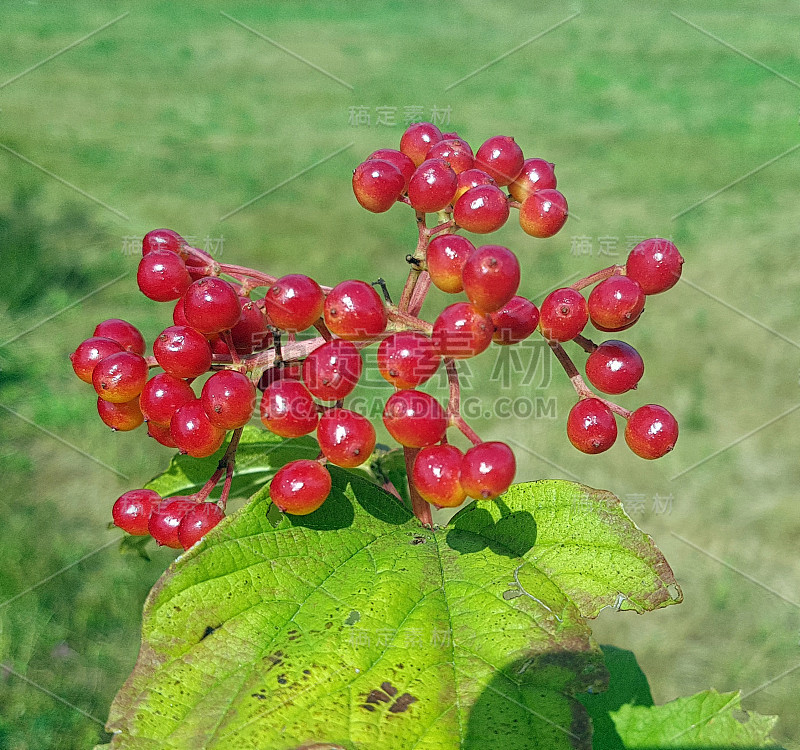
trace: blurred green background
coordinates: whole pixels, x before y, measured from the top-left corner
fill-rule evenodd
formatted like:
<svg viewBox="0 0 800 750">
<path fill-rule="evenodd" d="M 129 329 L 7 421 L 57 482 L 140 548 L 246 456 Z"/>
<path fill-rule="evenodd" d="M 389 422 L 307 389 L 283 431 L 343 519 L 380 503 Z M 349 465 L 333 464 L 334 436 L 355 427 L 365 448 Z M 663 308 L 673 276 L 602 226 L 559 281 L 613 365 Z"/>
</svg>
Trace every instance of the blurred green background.
<svg viewBox="0 0 800 750">
<path fill-rule="evenodd" d="M 410 210 L 402 205 L 379 217 L 360 210 L 350 190 L 350 172 L 372 149 L 397 146 L 408 116 L 421 113 L 478 145 L 491 134 L 513 134 L 526 153 L 552 160 L 574 216 L 557 237 L 537 241 L 521 233 L 514 218 L 494 238 L 516 250 L 523 263 L 522 292 L 540 301 L 549 288 L 623 258 L 636 237 L 671 236 L 686 257 L 684 280 L 672 292 L 650 299 L 643 321 L 624 335 L 645 357 L 646 375 L 638 391 L 618 398 L 624 406 L 660 402 L 677 414 L 683 431 L 676 451 L 655 464 L 633 457 L 622 441 L 603 457 L 579 455 L 567 442 L 563 423 L 573 399 L 569 383 L 558 369 L 524 387 L 489 382 L 498 360 L 491 351 L 472 364 L 472 391 L 480 412 L 493 412 L 494 396 L 516 399 L 520 413 L 540 398 L 540 415 L 471 420 L 483 436 L 518 440 L 519 480 L 562 476 L 614 491 L 664 551 L 685 591 L 685 604 L 643 617 L 606 612 L 596 622 L 597 639 L 636 651 L 658 703 L 705 688 L 743 689 L 747 708 L 781 716 L 778 737 L 788 747 L 800 747 L 800 667 L 800 650 L 798 469 L 800 365 L 797 173 L 800 145 L 800 14 L 794 2 L 558 3 L 414 2 L 310 3 L 275 0 L 269 3 L 3 3 L 0 36 L 0 469 L 0 748 L 87 748 L 100 739 L 109 702 L 136 661 L 142 602 L 173 553 L 152 550 L 150 562 L 117 552 L 118 532 L 107 529 L 112 501 L 165 466 L 170 454 L 139 432 L 113 435 L 97 420 L 92 392 L 73 376 L 66 357 L 102 318 L 122 317 L 137 323 L 150 341 L 170 320 L 170 306 L 147 302 L 136 290 L 137 240 L 151 228 L 167 226 L 239 263 L 276 273 L 306 272 L 325 282 L 383 276 L 397 295 L 415 234 Z M 531 364 L 538 349 L 522 349 L 521 363 Z M 443 295 L 433 294 L 427 312 L 443 306 Z"/>
</svg>

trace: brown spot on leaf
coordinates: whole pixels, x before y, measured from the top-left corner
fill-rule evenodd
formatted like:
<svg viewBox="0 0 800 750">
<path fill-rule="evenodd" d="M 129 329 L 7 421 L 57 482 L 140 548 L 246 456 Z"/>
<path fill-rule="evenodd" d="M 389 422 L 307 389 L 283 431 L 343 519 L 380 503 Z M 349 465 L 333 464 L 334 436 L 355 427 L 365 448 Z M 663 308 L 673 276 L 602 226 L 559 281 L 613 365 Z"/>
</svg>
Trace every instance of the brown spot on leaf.
<svg viewBox="0 0 800 750">
<path fill-rule="evenodd" d="M 266 695 L 263 695 L 259 693 L 255 693 L 250 696 L 252 697 L 261 700 L 266 700 Z"/>
<path fill-rule="evenodd" d="M 389 709 L 390 713 L 401 713 L 406 711 L 412 703 L 416 702 L 417 698 L 407 693 L 405 693 L 399 697 Z"/>
<path fill-rule="evenodd" d="M 211 635 L 222 626 L 215 627 L 208 625 L 205 629 L 203 634 L 200 639 L 201 642 L 206 638 Z"/>
<path fill-rule="evenodd" d="M 368 695 L 366 699 L 366 703 L 376 704 L 380 702 L 391 702 L 391 698 L 384 692 L 380 690 L 372 690 Z"/>
<path fill-rule="evenodd" d="M 285 674 L 280 674 L 277 678 L 277 682 L 282 685 L 287 684 L 288 680 Z"/>
<path fill-rule="evenodd" d="M 398 693 L 397 689 L 388 681 L 381 684 L 381 689 L 390 696 L 394 697 Z"/>
</svg>

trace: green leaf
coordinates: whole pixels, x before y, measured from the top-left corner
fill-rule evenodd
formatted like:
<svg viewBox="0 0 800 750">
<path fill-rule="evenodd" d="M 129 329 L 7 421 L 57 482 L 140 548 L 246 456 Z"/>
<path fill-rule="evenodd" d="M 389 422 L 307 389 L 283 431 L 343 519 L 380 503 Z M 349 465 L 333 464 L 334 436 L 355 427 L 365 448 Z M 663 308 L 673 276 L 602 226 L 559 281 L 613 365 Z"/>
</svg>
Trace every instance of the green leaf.
<svg viewBox="0 0 800 750">
<path fill-rule="evenodd" d="M 246 497 L 252 494 L 273 476 L 276 470 L 289 461 L 301 458 L 315 458 L 319 451 L 317 443 L 310 437 L 286 440 L 270 432 L 249 425 L 244 428 L 236 454 L 236 469 L 230 494 L 235 497 Z M 200 489 L 215 470 L 227 447 L 227 442 L 211 457 L 200 459 L 178 454 L 173 457 L 166 471 L 147 483 L 146 488 L 156 491 L 163 497 L 174 495 L 190 494 Z M 221 489 L 221 484 L 212 496 L 218 496 Z"/>
<path fill-rule="evenodd" d="M 126 533 L 121 539 L 119 549 L 120 554 L 134 554 L 146 561 L 150 561 L 150 557 L 146 549 L 147 545 L 151 541 L 151 537 L 147 536 L 133 536 Z"/>
<path fill-rule="evenodd" d="M 618 733 L 629 750 L 660 748 L 713 748 L 721 750 L 725 748 L 745 748 L 776 747 L 769 735 L 779 717 L 745 712 L 740 707 L 740 692 L 720 693 L 713 690 L 708 690 L 689 697 L 679 698 L 663 705 L 646 707 L 626 704 L 611 715 Z"/>
<path fill-rule="evenodd" d="M 264 490 L 175 562 L 152 591 L 145 608 L 142 647 L 137 666 L 112 705 L 108 728 L 115 733 L 111 747 L 141 749 L 311 748 L 426 750 L 453 748 L 513 750 L 591 748 L 589 716 L 573 695 L 605 687 L 607 674 L 585 618 L 621 599 L 640 611 L 678 601 L 667 593 L 675 578 L 650 540 L 630 522 L 613 496 L 566 482 L 540 482 L 514 486 L 499 503 L 477 503 L 460 512 L 448 529 L 424 530 L 396 498 L 362 477 L 332 467 L 333 492 L 321 509 L 305 517 L 272 516 L 272 507 Z"/>
</svg>

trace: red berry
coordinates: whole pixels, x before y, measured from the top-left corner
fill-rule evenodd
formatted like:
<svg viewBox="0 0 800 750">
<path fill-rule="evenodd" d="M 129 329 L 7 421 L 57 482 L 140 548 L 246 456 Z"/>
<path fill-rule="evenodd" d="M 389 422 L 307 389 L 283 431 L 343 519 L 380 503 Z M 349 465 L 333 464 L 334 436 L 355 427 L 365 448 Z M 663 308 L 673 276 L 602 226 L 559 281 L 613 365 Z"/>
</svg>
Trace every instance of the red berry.
<svg viewBox="0 0 800 750">
<path fill-rule="evenodd" d="M 351 393 L 361 376 L 363 365 L 361 356 L 354 344 L 349 341 L 334 339 L 317 348 L 306 357 L 302 370 L 304 383 L 313 396 L 322 400 L 331 401 L 342 399 Z"/>
<path fill-rule="evenodd" d="M 360 205 L 371 212 L 380 213 L 387 211 L 392 207 L 403 192 L 407 184 L 407 180 L 397 166 L 389 161 L 378 159 L 371 159 L 359 164 L 353 173 L 352 184 L 354 194 Z"/>
<path fill-rule="evenodd" d="M 407 155 L 398 150 L 392 149 L 379 149 L 371 154 L 366 161 L 375 160 L 381 160 L 389 162 L 393 165 L 400 171 L 404 178 L 403 193 L 407 188 L 408 182 L 416 168 L 414 161 Z"/>
<path fill-rule="evenodd" d="M 499 186 L 506 186 L 513 182 L 523 167 L 524 159 L 523 153 L 512 137 L 504 136 L 495 136 L 486 140 L 478 150 L 475 156 L 475 166 L 492 176 Z"/>
<path fill-rule="evenodd" d="M 92 337 L 82 342 L 70 356 L 70 360 L 75 374 L 83 381 L 91 384 L 93 372 L 97 364 L 110 355 L 124 351 L 123 346 L 116 341 L 100 337 Z"/>
<path fill-rule="evenodd" d="M 270 485 L 270 494 L 272 502 L 283 512 L 293 515 L 306 515 L 318 509 L 328 497 L 332 484 L 331 477 L 327 469 L 317 461 L 305 459 L 289 462 L 276 473 Z"/>
<path fill-rule="evenodd" d="M 241 299 L 241 317 L 239 321 L 231 330 L 231 334 L 235 348 L 239 354 L 247 355 L 267 348 L 272 342 L 272 335 L 268 328 L 266 316 L 257 303 L 246 299 Z"/>
<path fill-rule="evenodd" d="M 108 356 L 96 365 L 92 374 L 92 382 L 95 390 L 102 399 L 116 403 L 121 403 L 133 400 L 141 393 L 147 380 L 148 368 L 146 360 L 140 355 L 125 350 Z"/>
<path fill-rule="evenodd" d="M 538 158 L 532 158 L 524 161 L 522 169 L 515 179 L 509 186 L 509 192 L 516 201 L 523 202 L 530 195 L 538 190 L 556 188 L 557 182 L 554 171 L 554 164 Z"/>
<path fill-rule="evenodd" d="M 177 445 L 172 438 L 169 425 L 163 425 L 153 422 L 148 422 L 147 427 L 148 435 L 161 444 L 169 448 L 177 448 Z"/>
<path fill-rule="evenodd" d="M 536 330 L 539 322 L 539 311 L 535 304 L 522 296 L 515 296 L 500 309 L 490 314 L 495 328 L 492 341 L 499 344 L 506 345 L 518 343 L 527 338 Z"/>
<path fill-rule="evenodd" d="M 466 495 L 460 483 L 460 473 L 463 455 L 457 447 L 447 444 L 430 446 L 420 450 L 415 459 L 412 471 L 412 483 L 424 500 L 438 507 L 456 508 L 464 502 Z"/>
<path fill-rule="evenodd" d="M 427 269 L 434 285 L 441 290 L 450 293 L 457 293 L 463 291 L 462 274 L 462 269 L 468 258 L 475 251 L 475 246 L 467 239 L 459 235 L 451 234 L 446 234 L 435 237 L 429 244 L 426 253 L 426 259 Z"/>
<path fill-rule="evenodd" d="M 109 319 L 98 324 L 95 329 L 93 337 L 103 337 L 115 341 L 121 345 L 124 349 L 143 356 L 145 352 L 145 342 L 143 337 L 139 330 L 129 322 L 119 319 Z"/>
<path fill-rule="evenodd" d="M 212 360 L 212 353 L 209 343 L 203 335 L 191 327 L 185 326 L 172 326 L 165 329 L 155 340 L 153 346 L 153 353 L 159 365 L 168 373 L 178 378 L 192 378 L 197 377 L 209 370 Z"/>
<path fill-rule="evenodd" d="M 282 380 L 292 380 L 302 382 L 302 364 L 298 363 L 291 363 L 279 362 L 263 372 L 258 384 L 258 388 L 263 391 L 273 383 Z"/>
<path fill-rule="evenodd" d="M 260 406 L 260 413 L 263 424 L 272 432 L 282 437 L 289 438 L 299 437 L 310 433 L 316 428 L 319 417 L 317 407 L 306 387 L 301 383 L 291 380 L 285 379 L 274 382 L 264 390 Z"/>
<path fill-rule="evenodd" d="M 506 491 L 513 481 L 516 471 L 516 463 L 514 454 L 509 446 L 501 442 L 484 442 L 470 448 L 464 456 L 461 463 L 460 482 L 464 491 L 468 496 L 481 500 L 489 500 L 497 497 Z"/>
<path fill-rule="evenodd" d="M 206 277 L 193 282 L 184 295 L 184 313 L 189 325 L 204 334 L 210 334 L 231 329 L 239 322 L 241 315 L 241 305 L 239 297 L 233 287 L 227 281 L 214 277 Z"/>
<path fill-rule="evenodd" d="M 324 310 L 325 323 L 332 334 L 347 340 L 361 340 L 375 337 L 384 331 L 388 320 L 386 309 L 380 296 L 373 287 L 365 282 L 356 280 L 348 280 L 340 283 L 331 290 L 325 299 Z"/>
<path fill-rule="evenodd" d="M 460 197 L 466 192 L 472 188 L 484 185 L 496 185 L 496 180 L 481 170 L 473 168 L 474 169 L 468 169 L 458 174 L 457 187 L 456 193 L 453 200 L 457 202 Z"/>
<path fill-rule="evenodd" d="M 115 525 L 127 533 L 136 536 L 144 536 L 148 534 L 148 524 L 152 511 L 161 501 L 160 495 L 154 491 L 145 489 L 137 489 L 126 492 L 115 501 L 112 510 L 112 517 Z"/>
<path fill-rule="evenodd" d="M 179 528 L 183 518 L 198 504 L 186 496 L 177 496 L 166 499 L 155 507 L 150 516 L 148 527 L 149 532 L 159 546 L 165 546 L 176 549 L 182 548 L 179 538 Z"/>
<path fill-rule="evenodd" d="M 340 408 L 326 411 L 320 418 L 317 430 L 317 437 L 321 450 L 331 464 L 346 468 L 352 468 L 363 464 L 373 452 L 376 441 L 375 429 L 368 419 L 353 411 Z"/>
<path fill-rule="evenodd" d="M 547 296 L 542 304 L 540 312 L 540 329 L 545 338 L 555 341 L 562 342 L 572 339 L 581 333 L 588 321 L 588 309 L 586 301 L 580 292 L 570 288 L 561 288 L 552 292 Z"/>
<path fill-rule="evenodd" d="M 179 326 L 188 326 L 189 324 L 186 318 L 184 310 L 184 299 L 182 297 L 177 300 L 173 309 L 172 317 L 174 325 Z"/>
<path fill-rule="evenodd" d="M 178 539 L 184 550 L 188 550 L 202 538 L 224 518 L 225 514 L 222 508 L 216 502 L 202 502 L 189 509 L 180 522 L 178 529 Z"/>
<path fill-rule="evenodd" d="M 283 330 L 298 332 L 309 328 L 322 316 L 325 298 L 321 288 L 314 280 L 307 276 L 299 274 L 290 274 L 280 278 L 270 287 L 265 297 L 266 312 L 272 324 Z"/>
<path fill-rule="evenodd" d="M 680 277 L 684 260 L 675 245 L 670 241 L 658 238 L 643 241 L 634 247 L 629 254 L 626 265 L 627 275 L 632 279 L 637 281 L 646 295 L 661 293 L 671 288 L 676 284 Z"/>
<path fill-rule="evenodd" d="M 130 431 L 140 426 L 143 422 L 144 418 L 140 408 L 138 398 L 128 402 L 114 403 L 98 398 L 97 403 L 97 407 L 100 418 L 107 426 L 116 431 Z"/>
<path fill-rule="evenodd" d="M 232 370 L 222 370 L 212 375 L 203 386 L 200 398 L 204 410 L 211 424 L 224 430 L 232 430 L 243 426 L 249 421 L 255 407 L 256 391 L 255 387 L 248 377 L 240 372 Z"/>
<path fill-rule="evenodd" d="M 650 404 L 641 407 L 634 411 L 629 419 L 625 432 L 625 439 L 630 449 L 637 455 L 646 459 L 653 459 L 660 458 L 673 449 L 678 437 L 678 423 L 670 412 L 662 406 Z"/>
<path fill-rule="evenodd" d="M 171 436 L 180 451 L 196 458 L 202 458 L 212 455 L 220 448 L 226 435 L 226 431 L 212 424 L 207 416 L 200 399 L 196 399 L 178 408 L 170 421 L 170 430 Z"/>
<path fill-rule="evenodd" d="M 445 161 L 438 159 L 424 161 L 416 170 L 408 183 L 408 198 L 413 208 L 417 211 L 428 213 L 433 213 L 443 210 L 453 201 L 457 187 L 457 175 Z"/>
<path fill-rule="evenodd" d="M 519 217 L 520 225 L 524 232 L 534 237 L 545 238 L 555 235 L 564 225 L 568 217 L 568 207 L 566 199 L 558 190 L 552 189 L 537 190 L 523 201 L 519 210 Z"/>
<path fill-rule="evenodd" d="M 637 282 L 626 276 L 616 275 L 602 281 L 591 291 L 588 300 L 588 310 L 592 323 L 604 330 L 619 330 L 627 327 L 637 321 L 645 305 L 645 295 Z"/>
<path fill-rule="evenodd" d="M 462 278 L 465 293 L 472 303 L 481 311 L 490 313 L 499 310 L 516 294 L 520 281 L 520 267 L 516 255 L 507 248 L 497 245 L 486 245 L 478 248 L 469 258 L 463 267 Z"/>
<path fill-rule="evenodd" d="M 457 175 L 473 167 L 474 159 L 472 150 L 466 142 L 459 138 L 444 139 L 433 145 L 431 147 L 426 155 L 426 160 L 435 159 L 440 159 L 446 162 L 453 170 Z"/>
<path fill-rule="evenodd" d="M 594 398 L 584 398 L 577 402 L 571 409 L 567 419 L 567 434 L 570 441 L 579 451 L 589 454 L 596 454 L 601 453 L 609 449 L 615 441 L 617 436 L 617 425 L 613 414 L 608 406 L 598 399 Z"/>
<path fill-rule="evenodd" d="M 444 436 L 447 426 L 445 411 L 436 399 L 424 392 L 410 389 L 397 391 L 388 399 L 383 412 L 383 422 L 392 437 L 403 446 L 419 448 L 439 442 Z"/>
<path fill-rule="evenodd" d="M 586 363 L 586 374 L 589 381 L 596 389 L 608 394 L 620 394 L 635 388 L 644 373 L 644 363 L 636 349 L 624 342 L 616 340 L 610 340 L 601 344 L 589 356 Z"/>
<path fill-rule="evenodd" d="M 144 256 L 156 250 L 166 250 L 178 254 L 185 254 L 185 250 L 186 242 L 182 236 L 172 230 L 166 229 L 155 229 L 147 233 L 144 237 L 142 243 L 142 255 Z"/>
<path fill-rule="evenodd" d="M 470 232 L 481 234 L 491 233 L 501 228 L 506 222 L 509 216 L 509 208 L 506 196 L 500 188 L 494 185 L 480 185 L 465 192 L 455 203 L 453 216 L 457 225 Z"/>
<path fill-rule="evenodd" d="M 389 335 L 382 341 L 377 350 L 377 366 L 382 377 L 399 389 L 415 388 L 430 379 L 437 370 L 441 361 L 430 338 L 421 333 L 412 331 L 403 331 Z"/>
<path fill-rule="evenodd" d="M 140 396 L 139 403 L 146 420 L 162 425 L 169 425 L 173 415 L 178 408 L 195 399 L 195 394 L 190 385 L 183 380 L 167 373 L 159 373 L 148 380 Z"/>
<path fill-rule="evenodd" d="M 137 284 L 144 295 L 155 301 L 163 302 L 175 300 L 182 296 L 193 282 L 183 259 L 175 253 L 168 250 L 154 250 L 143 257 L 139 264 L 137 275 Z"/>
<path fill-rule="evenodd" d="M 469 303 L 459 302 L 448 306 L 440 313 L 433 325 L 432 339 L 436 350 L 440 355 L 458 359 L 472 357 L 484 351 L 491 343 L 494 327 L 491 318 Z"/>
<path fill-rule="evenodd" d="M 432 145 L 442 140 L 442 134 L 438 127 L 428 122 L 418 122 L 410 125 L 401 137 L 400 146 L 400 151 L 410 157 L 417 167 L 425 160 L 428 151 Z"/>
</svg>

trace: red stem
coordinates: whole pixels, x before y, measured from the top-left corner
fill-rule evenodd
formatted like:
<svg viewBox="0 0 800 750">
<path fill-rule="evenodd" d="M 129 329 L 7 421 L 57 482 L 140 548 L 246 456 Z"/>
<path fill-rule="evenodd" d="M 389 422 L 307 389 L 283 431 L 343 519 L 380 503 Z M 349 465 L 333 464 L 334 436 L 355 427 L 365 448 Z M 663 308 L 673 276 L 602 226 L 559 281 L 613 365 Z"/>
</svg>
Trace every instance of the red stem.
<svg viewBox="0 0 800 750">
<path fill-rule="evenodd" d="M 625 265 L 613 265 L 609 267 L 596 272 L 570 285 L 571 288 L 579 291 L 595 283 L 606 279 L 615 275 L 624 275 L 626 270 Z"/>
<path fill-rule="evenodd" d="M 447 358 L 445 362 L 449 386 L 449 398 L 447 410 L 447 415 L 449 424 L 456 427 L 475 445 L 481 443 L 482 441 L 475 431 L 469 426 L 460 414 L 460 384 L 456 364 L 452 358 Z"/>
<path fill-rule="evenodd" d="M 412 478 L 412 471 L 414 462 L 420 449 L 405 447 L 404 454 L 409 487 L 409 492 L 411 500 L 413 513 L 423 526 L 427 528 L 432 528 L 432 521 L 431 508 L 430 504 L 421 497 L 413 483 Z"/>
</svg>

